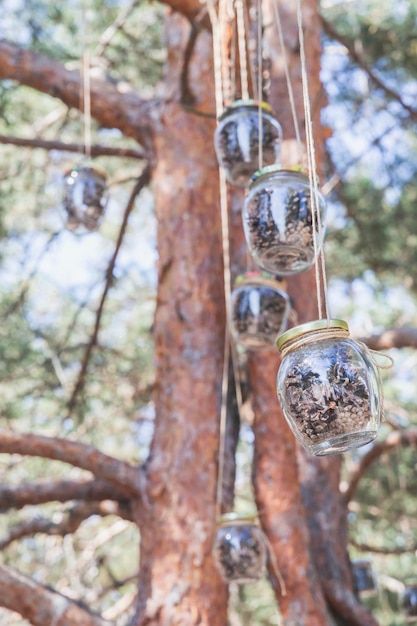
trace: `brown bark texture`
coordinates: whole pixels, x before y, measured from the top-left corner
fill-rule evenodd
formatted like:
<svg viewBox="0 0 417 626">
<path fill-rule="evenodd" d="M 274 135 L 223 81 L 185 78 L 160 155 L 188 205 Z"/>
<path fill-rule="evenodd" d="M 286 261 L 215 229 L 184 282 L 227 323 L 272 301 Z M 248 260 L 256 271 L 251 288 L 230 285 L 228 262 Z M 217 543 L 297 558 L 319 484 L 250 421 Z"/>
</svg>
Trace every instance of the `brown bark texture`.
<svg viewBox="0 0 417 626">
<path fill-rule="evenodd" d="M 254 485 L 262 523 L 275 554 L 275 558 L 285 580 L 287 595 L 283 597 L 279 586 L 275 585 L 279 605 L 286 624 L 304 624 L 308 626 L 331 624 L 334 618 L 340 623 L 375 626 L 375 621 L 353 596 L 347 547 L 346 516 L 345 502 L 339 491 L 340 459 L 315 459 L 300 451 L 286 423 L 276 397 L 276 375 L 279 360 L 275 354 L 260 358 L 252 353 L 249 360 L 249 374 L 255 414 L 255 440 Z M 324 141 L 320 121 L 320 110 L 324 103 L 323 92 L 319 77 L 321 48 L 319 17 L 315 0 L 303 2 L 303 18 L 310 98 L 313 122 L 317 173 L 322 174 Z M 294 134 L 294 127 L 290 113 L 288 89 L 283 76 L 282 56 L 276 48 L 276 39 L 271 28 L 265 32 L 272 58 L 271 102 L 284 129 L 282 163 L 292 163 L 293 149 L 290 141 Z M 283 30 L 296 107 L 297 118 L 304 135 L 304 117 L 296 13 L 296 7 L 286 2 L 282 10 Z M 314 272 L 309 271 L 287 279 L 296 324 L 317 319 L 317 299 Z"/>
<path fill-rule="evenodd" d="M 155 394 L 156 422 L 150 455 L 145 468 L 135 468 L 86 446 L 68 441 L 7 432 L 0 433 L 0 452 L 37 455 L 70 463 L 93 473 L 94 480 L 76 484 L 70 481 L 0 491 L 0 507 L 10 508 L 51 499 L 101 500 L 129 501 L 129 512 L 141 530 L 141 550 L 136 611 L 131 626 L 224 626 L 227 619 L 227 590 L 216 571 L 211 552 L 216 523 L 216 485 L 218 468 L 219 422 L 225 329 L 222 244 L 218 169 L 213 147 L 215 110 L 211 35 L 205 15 L 205 7 L 195 0 L 171 0 L 173 12 L 166 19 L 167 60 L 164 96 L 157 102 L 145 102 L 133 91 L 123 91 L 104 81 L 92 80 L 92 116 L 102 125 L 116 128 L 140 142 L 151 162 L 158 223 L 158 292 L 154 328 L 156 377 Z M 376 624 L 351 594 L 346 547 L 345 502 L 339 492 L 339 460 L 322 462 L 306 457 L 298 449 L 278 405 L 275 382 L 279 359 L 277 351 L 248 355 L 248 370 L 255 417 L 254 487 L 260 518 L 286 585 L 286 596 L 270 573 L 286 626 L 329 626 L 333 623 L 331 613 L 352 626 L 372 626 Z M 20 612 L 34 624 L 93 625 L 105 623 L 82 608 L 2 566 L 0 570 L 0 605 Z M 68 70 L 58 63 L 7 42 L 0 42 L 0 78 L 12 79 L 62 100 L 68 106 L 79 107 L 79 72 Z M 284 129 L 283 163 L 293 157 L 293 127 L 281 56 L 270 7 L 270 18 L 265 19 L 265 36 L 270 52 L 271 90 L 270 101 Z M 316 131 L 316 153 L 319 173 L 323 162 L 319 116 L 324 97 L 319 80 L 320 48 L 317 0 L 304 0 L 304 18 L 313 119 Z M 295 2 L 281 3 L 285 39 L 300 123 L 304 125 Z M 314 276 L 311 271 L 288 280 L 288 289 L 299 324 L 317 316 Z M 237 192 L 229 195 L 233 277 L 242 270 L 245 254 L 240 213 L 243 193 Z M 193 111 L 181 104 L 192 100 Z M 196 31 L 190 20 L 204 27 Z M 19 609 L 18 597 L 25 597 Z"/>
</svg>

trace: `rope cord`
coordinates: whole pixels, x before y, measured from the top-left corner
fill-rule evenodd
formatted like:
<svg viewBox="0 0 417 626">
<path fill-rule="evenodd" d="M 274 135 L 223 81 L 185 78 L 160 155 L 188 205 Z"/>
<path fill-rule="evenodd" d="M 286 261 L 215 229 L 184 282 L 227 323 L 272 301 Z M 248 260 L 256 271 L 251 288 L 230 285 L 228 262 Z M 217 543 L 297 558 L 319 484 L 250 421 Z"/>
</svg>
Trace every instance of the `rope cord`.
<svg viewBox="0 0 417 626">
<path fill-rule="evenodd" d="M 223 261 L 223 272 L 225 307 L 226 318 L 221 396 L 221 405 L 219 429 L 219 454 L 216 496 L 216 519 L 220 516 L 221 512 L 223 488 L 225 445 L 227 406 L 228 378 L 230 359 L 230 340 L 229 327 L 231 316 L 231 281 L 230 258 L 230 248 L 227 195 L 227 185 L 224 170 L 219 167 L 220 205 Z M 216 111 L 217 119 L 221 114 L 223 107 L 222 73 L 220 53 L 220 44 L 219 23 L 214 4 L 214 0 L 208 0 L 208 10 L 212 28 L 213 54 L 215 89 Z"/>
<path fill-rule="evenodd" d="M 300 126 L 298 119 L 295 103 L 294 92 L 291 79 L 287 54 L 284 40 L 281 17 L 278 4 L 278 0 L 274 0 L 272 4 L 278 33 L 279 40 L 283 63 L 291 112 L 292 115 L 299 159 L 300 164 L 302 164 L 303 158 L 303 148 L 301 139 Z"/>
<path fill-rule="evenodd" d="M 247 56 L 246 35 L 246 31 L 244 15 L 243 0 L 236 0 L 236 16 L 238 36 L 239 65 L 240 69 L 240 73 L 241 91 L 242 99 L 247 100 L 249 99 L 249 82 L 248 73 Z"/>
<path fill-rule="evenodd" d="M 263 165 L 263 134 L 262 111 L 262 105 L 263 95 L 262 90 L 263 80 L 263 60 L 262 37 L 262 0 L 257 0 L 257 69 L 258 73 L 257 80 L 258 114 L 258 169 L 261 169 Z"/>
<path fill-rule="evenodd" d="M 282 357 L 283 358 L 292 351 L 309 344 L 314 343 L 319 339 L 321 341 L 331 339 L 344 339 L 349 337 L 349 332 L 350 331 L 338 328 L 325 328 L 303 335 L 285 343 L 280 350 Z"/>
<path fill-rule="evenodd" d="M 249 71 L 251 82 L 253 97 L 255 98 L 256 91 L 257 87 L 256 72 L 256 62 L 254 56 L 253 39 L 253 33 L 251 25 L 251 20 L 249 12 L 248 3 L 244 2 L 243 6 L 244 10 L 244 17 L 246 32 L 249 33 L 248 38 L 249 42 L 248 49 Z"/>
<path fill-rule="evenodd" d="M 89 160 L 91 157 L 91 92 L 90 69 L 90 57 L 88 45 L 88 19 L 86 10 L 85 1 L 83 0 L 82 3 L 82 61 L 81 65 L 82 83 L 83 110 L 84 114 L 84 142 L 85 154 Z"/>
<path fill-rule="evenodd" d="M 284 597 L 287 595 L 286 586 L 285 582 L 278 565 L 274 551 L 273 547 L 266 534 L 264 532 L 265 541 L 268 548 L 268 554 L 272 569 L 280 587 L 282 596 Z"/>
<path fill-rule="evenodd" d="M 385 412 L 384 401 L 385 403 L 384 389 L 382 379 L 380 372 L 381 369 L 389 369 L 394 366 L 394 361 L 392 357 L 386 354 L 381 353 L 374 350 L 370 348 L 364 343 L 360 341 L 355 341 L 356 344 L 362 348 L 365 353 L 366 353 L 373 364 L 377 373 L 378 380 L 380 391 L 381 421 L 385 421 Z M 381 357 L 389 362 L 385 364 L 381 364 L 377 362 L 377 357 Z"/>
<path fill-rule="evenodd" d="M 315 274 L 317 298 L 318 310 L 318 316 L 320 319 L 325 318 L 329 321 L 329 309 L 328 304 L 326 270 L 324 254 L 320 252 L 316 232 L 320 241 L 323 241 L 323 231 L 320 216 L 318 203 L 319 191 L 319 185 L 317 175 L 311 109 L 310 104 L 306 63 L 305 44 L 304 39 L 301 0 L 296 0 L 297 8 L 297 19 L 300 49 L 300 56 L 302 80 L 303 101 L 305 116 L 307 157 L 309 173 L 309 180 L 311 201 L 313 222 L 313 238 L 315 258 Z"/>
</svg>

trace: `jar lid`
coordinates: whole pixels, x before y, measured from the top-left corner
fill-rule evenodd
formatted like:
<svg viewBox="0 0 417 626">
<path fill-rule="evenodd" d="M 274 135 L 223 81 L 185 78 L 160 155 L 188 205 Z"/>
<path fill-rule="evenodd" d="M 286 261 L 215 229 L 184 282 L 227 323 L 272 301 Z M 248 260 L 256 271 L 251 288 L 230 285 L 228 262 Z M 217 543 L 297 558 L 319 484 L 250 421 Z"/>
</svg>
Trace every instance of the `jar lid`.
<svg viewBox="0 0 417 626">
<path fill-rule="evenodd" d="M 220 515 L 217 521 L 220 525 L 229 523 L 238 522 L 236 523 L 243 522 L 256 523 L 257 519 L 257 515 L 249 512 L 244 512 L 240 513 L 240 512 L 233 511 Z"/>
<path fill-rule="evenodd" d="M 285 289 L 285 282 L 274 278 L 269 274 L 265 272 L 257 271 L 252 271 L 239 275 L 236 279 L 234 284 L 234 288 L 237 289 L 244 286 L 262 286 L 280 290 L 285 297 L 287 294 L 281 290 Z"/>
<path fill-rule="evenodd" d="M 103 178 L 105 181 L 107 178 L 107 173 L 102 170 L 91 165 L 87 164 L 79 164 L 81 165 L 76 165 L 70 168 L 64 172 L 64 177 L 70 176 L 72 172 L 86 171 L 91 172 L 97 174 Z"/>
<path fill-rule="evenodd" d="M 254 108 L 260 108 L 264 111 L 268 113 L 272 113 L 272 108 L 268 103 L 264 101 L 260 102 L 253 99 L 240 99 L 234 101 L 228 106 L 226 108 L 220 116 L 219 115 L 218 121 L 222 120 L 226 116 L 232 111 L 241 107 Z"/>
<path fill-rule="evenodd" d="M 343 320 L 337 319 L 321 319 L 296 326 L 288 330 L 278 337 L 276 344 L 278 349 L 281 350 L 286 343 L 311 332 L 328 329 L 339 329 L 345 331 L 349 331 L 348 323 Z"/>
<path fill-rule="evenodd" d="M 302 166 L 298 165 L 285 165 L 275 164 L 268 165 L 256 171 L 252 176 L 250 180 L 249 188 L 256 182 L 257 182 L 262 178 L 278 172 L 287 173 L 297 173 L 302 175 L 308 178 L 308 169 Z"/>
</svg>

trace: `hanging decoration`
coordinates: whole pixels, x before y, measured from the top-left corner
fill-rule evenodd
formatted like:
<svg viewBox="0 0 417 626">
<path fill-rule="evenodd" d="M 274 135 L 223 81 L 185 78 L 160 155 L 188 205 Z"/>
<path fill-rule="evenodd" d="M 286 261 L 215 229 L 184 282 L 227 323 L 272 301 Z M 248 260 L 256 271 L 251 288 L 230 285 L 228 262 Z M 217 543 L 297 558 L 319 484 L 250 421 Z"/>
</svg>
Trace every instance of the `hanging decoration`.
<svg viewBox="0 0 417 626">
<path fill-rule="evenodd" d="M 224 581 L 228 583 L 234 582 L 241 584 L 256 581 L 264 575 L 267 551 L 267 547 L 264 535 L 257 522 L 256 517 L 250 514 L 246 515 L 233 512 L 220 517 L 213 547 L 213 554 L 217 568 Z"/>
<path fill-rule="evenodd" d="M 311 322 L 292 328 L 278 338 L 277 345 L 283 356 L 277 379 L 277 393 L 286 419 L 295 436 L 309 452 L 315 455 L 326 455 L 344 452 L 362 446 L 376 438 L 381 417 L 380 378 L 376 366 L 366 346 L 350 339 L 348 325 L 342 320 L 329 319 Z"/>
<path fill-rule="evenodd" d="M 259 167 L 259 157 L 260 143 L 262 146 L 262 160 L 265 165 L 277 163 L 279 159 L 282 136 L 282 130 L 280 124 L 273 116 L 271 107 L 265 102 L 258 103 L 253 100 L 237 100 L 224 110 L 218 121 L 214 137 L 214 143 L 219 164 L 224 169 L 228 182 L 239 187 L 246 187 L 251 177 Z M 261 110 L 261 116 L 259 120 L 259 106 Z"/>
<path fill-rule="evenodd" d="M 354 588 L 361 597 L 371 597 L 377 595 L 377 586 L 371 562 L 365 559 L 363 560 L 357 560 L 352 563 L 352 572 Z"/>
<path fill-rule="evenodd" d="M 282 168 L 278 165 L 271 165 L 258 170 L 254 175 L 244 202 L 243 215 L 244 232 L 249 250 L 258 266 L 269 272 L 282 275 L 289 275 L 302 272 L 312 267 L 321 249 L 324 235 L 324 223 L 326 208 L 325 199 L 319 190 L 311 189 L 307 172 L 297 167 Z M 317 220 L 320 224 L 320 229 L 314 224 L 313 207 L 313 196 L 319 213 Z"/>
<path fill-rule="evenodd" d="M 274 347 L 277 337 L 286 329 L 290 306 L 289 297 L 283 289 L 283 283 L 259 272 L 249 272 L 236 278 L 232 296 L 232 309 L 231 332 L 234 339 L 242 347 L 248 349 L 266 349 Z"/>
<path fill-rule="evenodd" d="M 406 623 L 413 623 L 417 622 L 417 585 L 413 585 L 405 588 L 401 598 L 401 602 L 402 610 L 404 614 Z"/>
<path fill-rule="evenodd" d="M 108 198 L 108 190 L 106 182 L 106 174 L 97 169 L 89 166 L 76 166 L 64 174 L 63 189 L 63 205 L 67 215 L 66 228 L 78 234 L 83 234 L 97 230 L 104 214 Z"/>
<path fill-rule="evenodd" d="M 75 166 L 65 173 L 63 179 L 62 201 L 66 217 L 65 228 L 76 234 L 84 234 L 95 231 L 99 228 L 105 211 L 108 199 L 108 190 L 106 180 L 106 174 L 91 165 L 91 95 L 90 72 L 90 62 L 87 37 L 87 20 L 84 0 L 82 6 L 82 49 L 80 95 L 80 106 L 84 114 L 84 150 L 86 159 L 83 163 Z"/>
</svg>

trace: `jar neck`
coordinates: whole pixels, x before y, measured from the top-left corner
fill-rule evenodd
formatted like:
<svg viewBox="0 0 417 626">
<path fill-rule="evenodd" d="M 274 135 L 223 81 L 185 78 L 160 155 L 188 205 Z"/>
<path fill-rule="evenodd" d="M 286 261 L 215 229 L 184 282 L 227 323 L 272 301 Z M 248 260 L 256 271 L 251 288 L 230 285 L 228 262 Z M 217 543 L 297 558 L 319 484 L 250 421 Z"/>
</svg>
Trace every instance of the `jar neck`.
<svg viewBox="0 0 417 626">
<path fill-rule="evenodd" d="M 296 349 L 315 342 L 330 339 L 345 339 L 349 337 L 349 331 L 341 328 L 324 328 L 322 329 L 316 329 L 290 340 L 281 346 L 280 350 L 282 358 Z"/>
<path fill-rule="evenodd" d="M 254 286 L 267 287 L 278 290 L 282 290 L 285 289 L 285 285 L 284 281 L 279 281 L 272 278 L 260 276 L 255 276 L 249 277 L 249 276 L 237 281 L 236 280 L 234 287 L 237 288 L 244 286 Z"/>
</svg>

